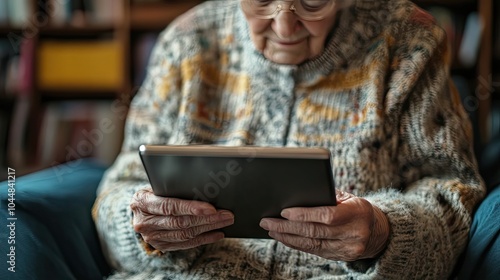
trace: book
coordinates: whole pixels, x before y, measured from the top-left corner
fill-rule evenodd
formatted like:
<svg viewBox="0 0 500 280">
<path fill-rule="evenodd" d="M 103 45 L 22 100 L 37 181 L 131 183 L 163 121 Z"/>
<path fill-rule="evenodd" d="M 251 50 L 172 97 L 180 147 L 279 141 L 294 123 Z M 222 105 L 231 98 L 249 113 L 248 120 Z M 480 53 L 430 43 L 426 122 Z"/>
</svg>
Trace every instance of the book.
<svg viewBox="0 0 500 280">
<path fill-rule="evenodd" d="M 65 151 L 66 155 L 65 159 L 69 161 L 74 160 L 91 157 L 95 157 L 97 144 L 98 146 L 100 142 L 92 142 L 88 137 L 88 133 L 93 130 L 94 117 L 80 118 L 76 118 L 70 121 L 71 123 L 70 141 Z M 90 112 L 94 111 L 90 108 L 86 108 Z"/>
<path fill-rule="evenodd" d="M 490 133 L 490 138 L 500 138 L 500 99 L 493 99 L 491 108 L 491 114 Z"/>
<path fill-rule="evenodd" d="M 7 6 L 9 21 L 12 26 L 19 27 L 23 27 L 27 25 L 31 19 L 31 18 L 34 13 L 31 0 L 8 0 Z"/>
<path fill-rule="evenodd" d="M 0 96 L 4 96 L 7 95 L 6 89 L 7 79 L 7 74 L 8 64 L 11 54 L 9 45 L 7 40 L 4 40 L 0 39 Z"/>
<path fill-rule="evenodd" d="M 47 0 L 45 8 L 46 12 L 50 19 L 50 23 L 54 25 L 63 25 L 68 23 L 71 21 L 72 9 L 72 1 L 51 0 Z"/>
<path fill-rule="evenodd" d="M 459 62 L 466 67 L 473 67 L 476 63 L 482 35 L 483 31 L 484 25 L 483 21 L 477 12 L 473 12 L 468 15 L 466 22 L 464 31 L 458 55 Z"/>
<path fill-rule="evenodd" d="M 42 114 L 42 120 L 40 128 L 40 134 L 38 137 L 37 149 L 37 153 L 39 161 L 42 166 L 48 166 L 53 157 L 55 148 L 56 147 L 55 143 L 62 137 L 57 131 L 58 126 L 57 122 L 58 120 L 58 116 L 56 108 L 53 104 L 49 103 L 43 108 Z"/>
<path fill-rule="evenodd" d="M 88 104 L 86 102 L 66 101 L 64 102 L 51 102 L 47 104 L 43 113 L 43 120 L 41 124 L 39 139 L 37 143 L 37 152 L 40 163 L 44 166 L 52 166 L 69 161 L 76 160 L 93 155 L 91 150 L 87 153 L 89 147 L 86 143 L 80 144 L 80 137 L 82 126 L 89 127 L 93 116 Z"/>
<path fill-rule="evenodd" d="M 71 17 L 70 21 L 71 25 L 76 26 L 83 27 L 89 23 L 91 19 L 88 19 L 87 12 L 85 5 L 83 0 L 69 0 L 71 3 Z M 88 7 L 89 9 L 92 7 Z"/>
<path fill-rule="evenodd" d="M 19 74 L 20 72 L 20 58 L 17 54 L 16 56 L 12 56 L 8 57 L 6 65 L 5 80 L 5 91 L 7 95 L 14 95 L 18 93 L 20 89 L 20 87 L 21 79 Z"/>
<path fill-rule="evenodd" d="M 19 60 L 18 79 L 19 84 L 15 87 L 20 91 L 18 93 L 22 95 L 29 95 L 32 93 L 34 86 L 34 66 L 35 60 L 34 56 L 36 47 L 35 39 L 25 39 L 21 44 Z"/>
<path fill-rule="evenodd" d="M 8 8 L 7 4 L 8 0 L 0 0 L 0 25 L 5 25 L 7 24 L 9 20 L 8 15 Z"/>
<path fill-rule="evenodd" d="M 71 127 L 71 123 L 64 119 L 64 113 L 62 109 L 64 107 L 64 103 L 60 104 L 55 102 L 51 102 L 46 105 L 42 113 L 42 119 L 40 133 L 38 136 L 37 149 L 37 153 L 41 166 L 50 166 L 55 162 L 61 163 L 65 161 L 65 150 L 69 143 Z"/>
<path fill-rule="evenodd" d="M 104 101 L 98 103 L 93 106 L 93 113 L 94 119 L 93 128 L 90 130 L 85 132 L 85 136 L 90 142 L 94 143 L 94 156 L 106 165 L 111 165 L 121 150 L 121 146 L 123 138 L 124 120 L 120 114 L 115 109 L 116 104 L 112 101 Z"/>
<path fill-rule="evenodd" d="M 93 7 L 92 12 L 92 21 L 98 24 L 118 24 L 122 20 L 122 16 L 124 13 L 123 7 L 124 8 L 122 0 L 109 0 L 105 1 L 99 0 L 84 0 L 89 3 L 86 5 Z"/>
<path fill-rule="evenodd" d="M 20 44 L 20 54 L 15 54 L 8 40 L 0 40 L 0 95 L 27 95 L 31 93 L 33 89 L 33 70 L 35 46 L 34 39 L 24 39 Z"/>
<path fill-rule="evenodd" d="M 88 157 L 93 157 L 108 165 L 112 163 L 120 151 L 123 131 L 123 122 L 118 114 L 113 111 L 112 101 L 66 101 L 64 102 L 54 102 L 48 103 L 44 112 L 37 150 L 42 165 L 47 166 L 53 166 L 65 162 Z"/>
<path fill-rule="evenodd" d="M 38 75 L 37 80 L 39 87 L 46 90 L 60 90 L 64 89 L 75 90 L 117 90 L 121 88 L 124 78 L 124 60 L 123 47 L 119 42 L 111 40 L 85 41 L 78 40 L 72 41 L 57 41 L 45 40 L 40 43 L 37 52 L 38 60 L 37 71 Z"/>
<path fill-rule="evenodd" d="M 124 0 L 108 0 L 104 1 L 94 0 L 40 0 L 44 2 L 42 9 L 49 16 L 51 24 L 58 25 L 62 25 L 66 24 L 83 27 L 84 26 L 96 24 L 117 24 L 122 19 Z"/>
<path fill-rule="evenodd" d="M 18 98 L 13 109 L 13 113 L 12 117 L 11 128 L 8 135 L 8 143 L 7 156 L 12 166 L 24 166 L 29 162 L 24 162 L 27 158 L 25 154 L 26 148 L 26 134 L 27 130 L 31 104 L 30 101 L 25 98 Z M 30 161 L 33 157 L 29 157 Z"/>
<path fill-rule="evenodd" d="M 136 42 L 134 49 L 134 53 L 133 57 L 135 74 L 134 79 L 134 86 L 141 86 L 145 78 L 147 70 L 148 63 L 153 49 L 157 40 L 157 33 L 148 33 L 141 36 Z"/>
</svg>

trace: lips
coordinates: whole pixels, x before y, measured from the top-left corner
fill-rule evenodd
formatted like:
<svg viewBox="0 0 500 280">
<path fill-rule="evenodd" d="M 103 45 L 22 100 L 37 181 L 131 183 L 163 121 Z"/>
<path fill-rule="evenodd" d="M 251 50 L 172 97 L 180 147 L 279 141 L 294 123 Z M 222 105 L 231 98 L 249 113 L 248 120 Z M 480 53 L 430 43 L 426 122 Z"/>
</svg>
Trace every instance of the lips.
<svg viewBox="0 0 500 280">
<path fill-rule="evenodd" d="M 301 40 L 289 41 L 280 41 L 278 40 L 274 42 L 278 44 L 280 44 L 278 45 L 290 46 L 296 45 L 304 41 L 306 39 L 299 39 Z"/>
</svg>

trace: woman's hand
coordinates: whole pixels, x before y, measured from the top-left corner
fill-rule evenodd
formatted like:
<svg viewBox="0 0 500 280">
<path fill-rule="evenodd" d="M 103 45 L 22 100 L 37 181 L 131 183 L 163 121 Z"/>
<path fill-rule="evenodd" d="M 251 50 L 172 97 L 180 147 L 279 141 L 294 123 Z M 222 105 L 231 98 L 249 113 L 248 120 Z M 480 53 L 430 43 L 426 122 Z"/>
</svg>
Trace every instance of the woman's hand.
<svg viewBox="0 0 500 280">
<path fill-rule="evenodd" d="M 136 232 L 140 233 L 144 241 L 162 252 L 179 250 L 193 248 L 202 245 L 216 242 L 224 237 L 223 233 L 215 230 L 228 226 L 234 223 L 234 216 L 231 212 L 224 210 L 217 210 L 210 204 L 205 202 L 172 198 L 159 197 L 153 194 L 152 190 L 149 188 L 137 192 L 132 199 L 131 206 L 133 213 L 133 225 Z"/>
<path fill-rule="evenodd" d="M 337 191 L 336 195 L 338 206 L 303 208 L 292 208 L 284 209 L 281 214 L 284 219 L 264 218 L 261 222 L 261 227 L 269 231 L 269 235 L 273 238 L 292 248 L 317 255 L 332 260 L 351 261 L 375 257 L 385 248 L 389 235 L 389 224 L 387 218 L 383 212 L 366 200 L 344 192 Z"/>
</svg>

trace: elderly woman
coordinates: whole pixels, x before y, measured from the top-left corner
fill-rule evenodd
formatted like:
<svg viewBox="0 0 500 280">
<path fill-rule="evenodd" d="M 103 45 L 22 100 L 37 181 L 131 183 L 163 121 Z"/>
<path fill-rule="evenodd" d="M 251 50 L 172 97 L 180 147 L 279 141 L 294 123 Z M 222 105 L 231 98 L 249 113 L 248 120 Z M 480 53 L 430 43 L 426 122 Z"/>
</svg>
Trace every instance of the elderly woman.
<svg viewBox="0 0 500 280">
<path fill-rule="evenodd" d="M 305 0 L 283 1 L 253 0 L 208 1 L 180 17 L 162 33 L 152 56 L 147 79 L 131 105 L 122 152 L 101 183 L 93 214 L 106 256 L 117 272 L 110 278 L 159 279 L 392 279 L 447 279 L 466 245 L 473 209 L 486 193 L 472 152 L 471 128 L 456 91 L 449 79 L 450 55 L 445 34 L 428 14 L 407 0 Z M 206 202 L 157 197 L 153 194 L 138 154 L 139 144 L 195 144 L 324 147 L 331 151 L 338 206 L 283 209 L 281 219 L 262 218 L 260 226 L 269 232 L 270 239 L 227 239 L 218 229 L 231 225 L 235 218 L 231 212 L 215 208 Z"/>
</svg>

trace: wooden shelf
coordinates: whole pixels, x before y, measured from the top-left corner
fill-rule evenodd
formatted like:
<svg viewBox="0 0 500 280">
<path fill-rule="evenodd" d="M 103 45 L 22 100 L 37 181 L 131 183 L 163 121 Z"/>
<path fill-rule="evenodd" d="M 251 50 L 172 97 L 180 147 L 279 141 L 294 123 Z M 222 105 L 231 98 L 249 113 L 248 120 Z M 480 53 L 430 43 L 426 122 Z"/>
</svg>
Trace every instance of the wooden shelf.
<svg viewBox="0 0 500 280">
<path fill-rule="evenodd" d="M 190 0 L 183 2 L 161 2 L 155 3 L 133 4 L 130 8 L 130 26 L 132 30 L 162 30 L 173 20 L 180 14 L 185 12 L 201 2 L 200 0 Z"/>
<path fill-rule="evenodd" d="M 478 0 L 478 13 L 481 15 L 484 26 L 483 32 L 480 44 L 480 47 L 477 64 L 477 76 L 487 80 L 492 74 L 492 52 L 493 42 L 492 38 L 493 12 L 493 0 Z M 480 135 L 480 141 L 483 143 L 488 143 L 491 138 L 492 133 L 489 129 L 490 116 L 491 110 L 491 98 L 492 92 L 490 91 L 491 85 L 487 86 L 478 86 L 478 91 L 476 94 L 481 97 L 483 96 L 487 96 L 487 98 L 480 98 L 478 115 Z"/>
<path fill-rule="evenodd" d="M 23 28 L 19 27 L 16 27 L 8 25 L 0 25 L 0 36 L 6 36 L 11 33 L 19 34 L 23 32 Z"/>
<path fill-rule="evenodd" d="M 67 25 L 58 25 L 46 26 L 38 29 L 38 34 L 51 34 L 49 35 L 59 34 L 64 36 L 68 35 L 83 34 L 94 34 L 98 33 L 111 32 L 121 27 L 115 25 L 109 24 L 101 24 L 99 25 L 73 26 Z M 25 28 L 20 27 L 16 27 L 5 25 L 0 25 L 0 35 L 8 35 L 9 33 L 13 33 L 20 34 L 24 32 Z"/>
<path fill-rule="evenodd" d="M 66 100 L 89 99 L 113 99 L 118 97 L 120 93 L 120 90 L 112 90 L 90 89 L 59 89 L 55 90 L 45 89 L 41 89 L 37 91 L 43 101 L 59 101 Z"/>
<path fill-rule="evenodd" d="M 40 29 L 40 35 L 49 35 L 69 36 L 88 35 L 92 35 L 106 33 L 111 33 L 117 30 L 117 26 L 109 24 L 103 24 L 101 25 L 89 25 L 80 27 L 67 25 L 57 26 L 48 26 Z"/>
</svg>

